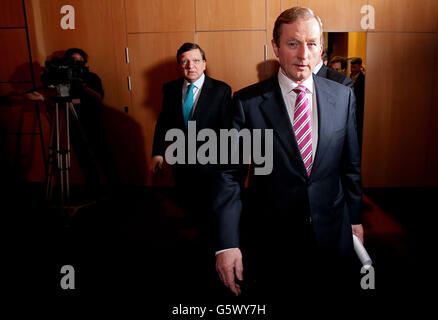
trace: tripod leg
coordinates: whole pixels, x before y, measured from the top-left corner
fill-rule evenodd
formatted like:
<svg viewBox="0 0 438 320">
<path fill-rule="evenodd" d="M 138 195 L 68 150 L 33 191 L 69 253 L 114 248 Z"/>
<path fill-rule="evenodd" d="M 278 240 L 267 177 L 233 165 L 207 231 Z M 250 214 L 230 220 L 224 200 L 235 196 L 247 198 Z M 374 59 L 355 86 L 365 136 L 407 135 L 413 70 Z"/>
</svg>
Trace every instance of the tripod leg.
<svg viewBox="0 0 438 320">
<path fill-rule="evenodd" d="M 60 149 L 61 145 L 60 131 L 60 127 L 58 124 L 57 129 L 57 143 L 56 141 L 57 152 L 56 157 L 57 155 L 58 173 L 60 181 L 60 192 L 61 206 L 63 209 L 64 205 L 64 195 L 63 180 L 64 182 L 63 175 L 63 161 Z M 56 121 L 59 125 L 60 124 L 59 117 L 59 109 L 57 106 L 56 111 Z"/>
<path fill-rule="evenodd" d="M 47 174 L 46 197 L 46 201 L 51 201 L 53 198 L 53 189 L 56 175 L 55 174 L 56 172 L 54 166 L 55 168 L 55 157 L 56 151 L 55 138 L 56 128 L 58 124 L 52 116 L 51 130 L 50 135 L 48 155 L 47 162 Z"/>
<path fill-rule="evenodd" d="M 40 135 L 40 139 L 42 154 L 44 162 L 46 177 L 48 174 L 48 166 L 46 162 L 46 153 L 44 144 L 44 140 L 42 126 L 40 114 L 40 111 L 38 102 L 35 102 L 35 108 L 36 116 L 38 124 Z"/>
<path fill-rule="evenodd" d="M 70 112 L 74 112 L 73 106 L 72 102 L 67 102 L 66 105 L 66 138 L 67 146 L 66 144 L 65 163 L 65 174 L 66 196 L 66 200 L 68 204 L 70 200 L 70 188 L 69 175 L 71 166 L 70 151 L 70 115 L 69 117 Z"/>
</svg>

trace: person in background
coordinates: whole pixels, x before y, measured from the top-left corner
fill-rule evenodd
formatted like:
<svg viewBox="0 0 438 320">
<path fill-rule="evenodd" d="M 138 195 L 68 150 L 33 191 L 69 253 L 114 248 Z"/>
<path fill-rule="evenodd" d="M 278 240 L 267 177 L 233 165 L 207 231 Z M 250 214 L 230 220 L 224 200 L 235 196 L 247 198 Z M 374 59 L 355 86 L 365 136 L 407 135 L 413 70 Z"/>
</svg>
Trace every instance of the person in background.
<svg viewBox="0 0 438 320">
<path fill-rule="evenodd" d="M 347 61 L 345 58 L 338 56 L 336 56 L 332 58 L 329 64 L 330 68 L 345 75 L 346 75 L 347 69 Z"/>
<path fill-rule="evenodd" d="M 164 84 L 162 90 L 163 94 L 162 107 L 155 128 L 150 169 L 156 176 L 163 166 L 166 149 L 169 143 L 165 141 L 166 132 L 172 129 L 178 129 L 184 133 L 185 139 L 185 163 L 172 164 L 172 173 L 175 187 L 177 203 L 183 213 L 183 217 L 180 221 L 180 230 L 185 236 L 173 246 L 171 256 L 178 261 L 178 272 L 172 271 L 173 280 L 169 281 L 175 286 L 184 290 L 186 295 L 194 293 L 200 295 L 213 285 L 217 285 L 214 271 L 211 267 L 214 257 L 211 253 L 212 249 L 212 225 L 211 202 L 214 195 L 214 177 L 218 169 L 216 164 L 188 164 L 188 144 L 191 144 L 188 127 L 196 124 L 196 133 L 204 129 L 211 129 L 218 133 L 220 129 L 225 127 L 227 111 L 231 100 L 231 88 L 224 82 L 211 78 L 205 74 L 207 63 L 205 53 L 200 46 L 194 43 L 183 43 L 176 53 L 176 62 L 182 77 Z M 180 250 L 178 246 L 187 240 L 187 235 L 190 235 L 190 242 Z"/>
<path fill-rule="evenodd" d="M 330 80 L 335 81 L 351 88 L 353 88 L 353 83 L 349 77 L 344 74 L 332 69 L 327 67 L 323 62 L 324 53 L 323 51 L 323 55 L 318 59 L 319 61 L 315 67 L 313 71 L 313 73 L 319 76 Z"/>
<path fill-rule="evenodd" d="M 72 101 L 75 114 L 70 116 L 70 140 L 77 157 L 78 163 L 81 170 L 85 177 L 87 188 L 86 192 L 80 196 L 88 202 L 92 202 L 107 197 L 109 193 L 116 192 L 115 190 L 121 182 L 120 177 L 112 156 L 105 133 L 102 116 L 104 92 L 101 79 L 98 75 L 88 70 L 87 64 L 88 60 L 88 56 L 86 52 L 79 48 L 70 48 L 64 52 L 64 58 L 70 58 L 71 63 L 82 70 L 80 74 L 75 76 L 71 81 L 69 94 Z M 35 101 L 44 101 L 49 104 L 55 104 L 56 92 L 47 85 L 49 74 L 44 72 L 41 77 L 44 87 L 40 90 L 36 90 L 29 92 L 25 95 L 27 99 Z"/>
<path fill-rule="evenodd" d="M 208 128 L 217 131 L 224 127 L 226 111 L 231 101 L 231 88 L 224 82 L 211 78 L 205 74 L 207 64 L 205 52 L 196 43 L 185 43 L 177 50 L 176 59 L 182 77 L 167 83 L 163 85 L 163 95 L 162 108 L 156 124 L 153 143 L 152 158 L 150 162 L 150 169 L 155 175 L 163 167 L 165 151 L 168 144 L 165 140 L 166 132 L 171 129 L 179 129 L 183 131 L 187 141 L 188 123 L 192 120 L 196 125 L 196 132 Z M 172 172 L 179 202 L 190 225 L 200 234 L 209 234 L 209 203 L 212 197 L 212 176 L 217 169 L 215 165 L 187 164 L 187 160 L 185 164 L 172 164 Z M 186 149 L 185 155 L 189 154 Z"/>
</svg>

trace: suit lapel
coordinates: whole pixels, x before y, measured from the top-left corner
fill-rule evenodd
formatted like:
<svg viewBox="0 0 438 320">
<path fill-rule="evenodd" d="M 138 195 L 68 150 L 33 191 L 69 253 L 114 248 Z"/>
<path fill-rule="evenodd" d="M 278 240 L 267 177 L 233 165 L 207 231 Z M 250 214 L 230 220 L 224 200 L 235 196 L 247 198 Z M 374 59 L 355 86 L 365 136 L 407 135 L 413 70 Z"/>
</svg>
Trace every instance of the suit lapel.
<svg viewBox="0 0 438 320">
<path fill-rule="evenodd" d="M 205 76 L 204 82 L 202 86 L 202 87 L 196 106 L 192 116 L 192 120 L 196 120 L 199 118 L 203 118 L 199 116 L 204 110 L 204 109 L 208 108 L 208 98 L 207 98 L 209 95 L 208 91 L 210 90 L 212 86 L 212 82 L 210 78 L 206 75 Z"/>
<path fill-rule="evenodd" d="M 335 110 L 335 105 L 336 97 L 332 93 L 326 82 L 320 78 L 313 76 L 315 86 L 317 102 L 318 120 L 318 144 L 316 152 L 312 169 L 312 173 L 316 171 L 321 164 L 322 161 L 329 145 L 332 137 L 332 130 L 333 124 L 335 120 L 336 115 Z"/>
<path fill-rule="evenodd" d="M 185 128 L 183 113 L 183 102 L 182 94 L 184 82 L 184 78 L 180 78 L 176 83 L 175 92 L 175 94 L 174 98 L 175 100 L 174 104 L 176 108 L 178 108 L 175 113 L 176 114 L 178 119 L 177 119 L 180 128 Z"/>
<path fill-rule="evenodd" d="M 277 76 L 276 75 L 270 79 L 270 85 L 263 94 L 263 98 L 265 99 L 260 106 L 261 111 L 271 126 L 274 130 L 274 134 L 277 135 L 281 143 L 287 152 L 292 163 L 295 168 L 301 168 L 300 171 L 307 176 L 307 174 L 298 146 L 293 129 L 279 85 Z"/>
<path fill-rule="evenodd" d="M 327 78 L 327 67 L 323 64 L 317 74 L 317 76 L 324 77 L 322 78 Z"/>
</svg>

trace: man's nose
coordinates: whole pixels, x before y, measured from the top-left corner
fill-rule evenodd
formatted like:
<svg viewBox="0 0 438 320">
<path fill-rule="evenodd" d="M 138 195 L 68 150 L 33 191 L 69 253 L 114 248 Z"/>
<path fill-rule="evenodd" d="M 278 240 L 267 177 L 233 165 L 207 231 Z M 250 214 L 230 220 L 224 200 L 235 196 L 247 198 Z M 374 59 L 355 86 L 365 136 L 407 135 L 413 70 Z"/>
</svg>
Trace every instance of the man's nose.
<svg viewBox="0 0 438 320">
<path fill-rule="evenodd" d="M 309 53 L 309 51 L 306 44 L 305 43 L 301 45 L 300 45 L 298 49 L 298 56 L 299 58 L 304 60 L 305 59 L 306 59 Z"/>
</svg>

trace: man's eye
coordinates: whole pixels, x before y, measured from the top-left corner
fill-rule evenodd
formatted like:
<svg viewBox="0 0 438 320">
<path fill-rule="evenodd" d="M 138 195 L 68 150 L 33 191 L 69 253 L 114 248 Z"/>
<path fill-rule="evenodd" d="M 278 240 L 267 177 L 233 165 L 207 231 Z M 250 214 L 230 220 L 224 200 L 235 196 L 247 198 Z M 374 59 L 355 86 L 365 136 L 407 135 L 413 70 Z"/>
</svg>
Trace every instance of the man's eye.
<svg viewBox="0 0 438 320">
<path fill-rule="evenodd" d="M 298 44 L 295 42 L 291 42 L 290 41 L 289 46 L 294 48 L 297 47 Z"/>
</svg>

